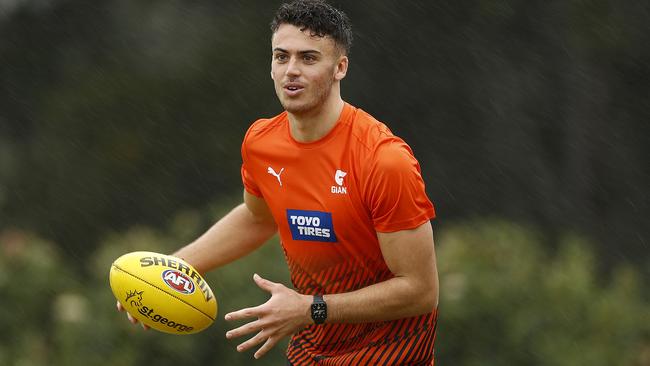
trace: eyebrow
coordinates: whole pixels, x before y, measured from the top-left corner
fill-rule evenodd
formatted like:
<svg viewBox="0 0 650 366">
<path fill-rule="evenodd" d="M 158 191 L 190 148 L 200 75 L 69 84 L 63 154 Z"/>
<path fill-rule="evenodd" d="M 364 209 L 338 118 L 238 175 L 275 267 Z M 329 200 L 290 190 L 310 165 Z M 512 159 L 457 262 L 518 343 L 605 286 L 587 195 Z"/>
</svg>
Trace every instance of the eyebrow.
<svg viewBox="0 0 650 366">
<path fill-rule="evenodd" d="M 321 52 L 317 50 L 306 50 L 302 51 L 300 51 L 297 53 L 301 55 L 308 54 L 321 54 Z M 277 52 L 290 53 L 290 52 L 281 48 L 277 47 L 273 49 L 273 52 Z"/>
</svg>

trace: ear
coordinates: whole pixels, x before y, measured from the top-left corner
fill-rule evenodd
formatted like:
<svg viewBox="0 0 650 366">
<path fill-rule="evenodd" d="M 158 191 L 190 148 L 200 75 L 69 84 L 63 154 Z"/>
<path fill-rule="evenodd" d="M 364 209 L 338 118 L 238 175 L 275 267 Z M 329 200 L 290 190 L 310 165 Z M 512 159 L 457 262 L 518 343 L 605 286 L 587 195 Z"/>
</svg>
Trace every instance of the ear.
<svg viewBox="0 0 650 366">
<path fill-rule="evenodd" d="M 348 68 L 349 62 L 349 58 L 345 55 L 341 55 L 336 65 L 336 67 L 334 75 L 335 80 L 339 81 L 341 80 L 346 76 Z"/>
</svg>

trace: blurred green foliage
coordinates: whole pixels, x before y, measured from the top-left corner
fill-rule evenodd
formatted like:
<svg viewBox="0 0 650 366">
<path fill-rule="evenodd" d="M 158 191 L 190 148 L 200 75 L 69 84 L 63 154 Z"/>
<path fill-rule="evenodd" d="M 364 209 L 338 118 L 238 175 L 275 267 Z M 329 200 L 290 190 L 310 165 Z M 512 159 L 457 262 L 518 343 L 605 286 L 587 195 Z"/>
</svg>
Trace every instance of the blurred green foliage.
<svg viewBox="0 0 650 366">
<path fill-rule="evenodd" d="M 501 220 L 492 219 L 460 223 L 441 230 L 436 234 L 441 287 L 440 315 L 436 350 L 438 363 L 465 366 L 484 365 L 547 365 L 570 366 L 593 365 L 646 366 L 650 360 L 650 305 L 643 295 L 640 273 L 632 267 L 616 267 L 607 277 L 598 278 L 588 242 L 575 235 L 564 235 L 556 254 L 549 254 L 535 230 Z M 270 280 L 290 284 L 280 245 L 275 238 L 249 257 L 208 274 L 207 278 L 219 301 L 218 320 L 204 332 L 189 336 L 175 336 L 142 329 L 129 323 L 123 314 L 117 312 L 107 277 L 111 262 L 122 254 L 137 250 L 170 252 L 200 232 L 201 215 L 193 211 L 178 214 L 165 230 L 157 230 L 146 227 L 134 227 L 126 231 L 109 235 L 84 264 L 89 276 L 80 278 L 52 243 L 41 240 L 26 232 L 6 231 L 0 237 L 0 291 L 2 295 L 0 361 L 2 365 L 50 365 L 55 366 L 98 365 L 251 365 L 253 352 L 239 354 L 234 350 L 240 340 L 225 340 L 225 331 L 236 326 L 221 320 L 226 312 L 263 303 L 269 296 L 253 284 L 252 273 L 258 273 Z M 282 365 L 286 340 L 261 361 L 263 365 Z"/>
<path fill-rule="evenodd" d="M 600 278 L 597 273 L 593 251 L 584 239 L 572 234 L 564 235 L 556 246 L 559 250 L 554 254 L 549 254 L 538 233 L 534 230 L 500 220 L 483 220 L 456 225 L 443 229 L 438 238 L 438 259 L 441 282 L 440 321 L 437 348 L 440 363 L 464 366 L 485 365 L 552 365 L 557 366 L 590 365 L 648 365 L 650 361 L 650 304 L 643 294 L 642 275 L 632 267 L 622 266 L 611 269 L 610 275 Z"/>
<path fill-rule="evenodd" d="M 218 299 L 218 320 L 207 330 L 195 336 L 172 336 L 154 331 L 144 331 L 138 326 L 131 325 L 123 314 L 116 311 L 115 300 L 108 284 L 108 271 L 113 260 L 125 253 L 138 250 L 146 250 L 169 253 L 198 235 L 201 223 L 201 214 L 187 211 L 177 215 L 165 231 L 142 226 L 109 235 L 89 258 L 82 262 L 72 262 L 86 267 L 84 272 L 77 268 L 68 268 L 68 262 L 52 243 L 40 240 L 27 233 L 14 231 L 3 233 L 0 239 L 0 292 L 2 299 L 0 310 L 0 328 L 5 329 L 0 335 L 0 365 L 58 365 L 62 366 L 89 365 L 139 365 L 146 364 L 169 365 L 175 364 L 194 365 L 248 365 L 253 359 L 252 353 L 239 354 L 234 349 L 242 340 L 226 341 L 225 332 L 237 325 L 223 321 L 223 315 L 231 311 L 260 304 L 268 299 L 268 294 L 257 287 L 251 278 L 254 272 L 274 281 L 289 284 L 288 273 L 278 241 L 272 240 L 259 250 L 237 263 L 210 273 L 206 277 Z M 267 356 L 268 364 L 281 364 L 287 344 L 285 340 Z M 224 211 L 217 211 L 215 215 L 222 215 Z"/>
</svg>

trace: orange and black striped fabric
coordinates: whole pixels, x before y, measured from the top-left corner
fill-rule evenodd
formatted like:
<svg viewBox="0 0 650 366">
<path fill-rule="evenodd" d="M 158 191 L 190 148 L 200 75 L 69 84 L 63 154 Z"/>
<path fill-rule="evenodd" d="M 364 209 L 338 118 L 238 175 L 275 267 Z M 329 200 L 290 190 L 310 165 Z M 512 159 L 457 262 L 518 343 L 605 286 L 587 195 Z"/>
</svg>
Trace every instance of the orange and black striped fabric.
<svg viewBox="0 0 650 366">
<path fill-rule="evenodd" d="M 276 221 L 294 287 L 302 294 L 331 294 L 353 291 L 394 277 L 382 257 L 376 232 L 392 232 L 415 228 L 435 217 L 433 205 L 426 195 L 419 165 L 408 145 L 390 132 L 386 126 L 363 111 L 346 103 L 337 124 L 324 138 L 311 143 L 300 143 L 292 138 L 286 112 L 271 119 L 258 120 L 249 129 L 242 145 L 242 177 L 245 189 L 252 194 L 265 199 Z M 436 312 L 417 317 L 376 323 L 352 324 L 328 324 L 308 327 L 293 337 L 287 351 L 289 362 L 294 365 L 432 365 L 436 323 Z"/>
<path fill-rule="evenodd" d="M 433 365 L 433 350 L 436 333 L 436 324 L 437 312 L 425 315 L 392 321 L 356 324 L 334 324 L 312 325 L 292 337 L 287 352 L 288 361 L 292 365 Z M 328 270 L 318 277 L 326 287 L 321 287 L 312 282 L 309 275 L 289 259 L 292 281 L 299 292 L 307 294 L 343 292 L 340 290 L 352 291 L 392 277 L 391 272 L 385 269 L 373 273 L 369 268 L 379 268 L 382 264 L 366 262 L 367 268 L 344 266 Z M 371 275 L 380 275 L 375 280 L 371 280 Z"/>
</svg>

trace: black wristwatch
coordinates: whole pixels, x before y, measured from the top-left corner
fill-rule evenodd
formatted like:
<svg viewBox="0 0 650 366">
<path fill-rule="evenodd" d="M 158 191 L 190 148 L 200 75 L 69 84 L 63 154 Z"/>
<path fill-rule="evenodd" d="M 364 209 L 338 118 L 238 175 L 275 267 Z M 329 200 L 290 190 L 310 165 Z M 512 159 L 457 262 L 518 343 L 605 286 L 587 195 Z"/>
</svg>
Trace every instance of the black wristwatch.
<svg viewBox="0 0 650 366">
<path fill-rule="evenodd" d="M 315 323 L 316 324 L 323 324 L 327 318 L 327 305 L 324 300 L 322 295 L 314 295 L 313 299 L 313 303 L 311 305 L 311 316 Z"/>
</svg>

